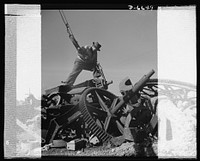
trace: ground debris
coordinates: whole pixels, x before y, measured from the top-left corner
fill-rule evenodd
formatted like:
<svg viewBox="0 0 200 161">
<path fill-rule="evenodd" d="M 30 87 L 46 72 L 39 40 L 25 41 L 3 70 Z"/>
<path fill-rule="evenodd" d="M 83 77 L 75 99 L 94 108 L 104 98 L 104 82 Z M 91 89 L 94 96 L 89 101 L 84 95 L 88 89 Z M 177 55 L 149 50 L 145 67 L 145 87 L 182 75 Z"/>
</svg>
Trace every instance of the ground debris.
<svg viewBox="0 0 200 161">
<path fill-rule="evenodd" d="M 81 156 L 86 156 L 103 157 L 107 156 L 118 157 L 122 156 L 131 157 L 138 157 L 136 156 L 135 143 L 133 142 L 124 142 L 119 146 L 113 146 L 109 143 L 98 146 L 93 146 L 87 147 L 81 150 L 75 151 L 68 150 L 65 148 L 54 148 L 47 150 L 49 151 L 44 151 L 42 152 L 42 156 L 54 156 L 58 155 L 59 156 L 74 156 L 72 157 Z M 156 142 L 149 148 L 144 148 L 145 152 L 144 157 L 148 156 L 155 156 L 156 151 L 157 147 L 157 143 Z M 150 149 L 152 150 L 149 150 Z"/>
<path fill-rule="evenodd" d="M 125 141 L 125 139 L 123 135 L 118 137 L 113 137 L 111 140 L 111 144 L 115 145 L 113 146 L 118 146 L 122 145 Z"/>
</svg>

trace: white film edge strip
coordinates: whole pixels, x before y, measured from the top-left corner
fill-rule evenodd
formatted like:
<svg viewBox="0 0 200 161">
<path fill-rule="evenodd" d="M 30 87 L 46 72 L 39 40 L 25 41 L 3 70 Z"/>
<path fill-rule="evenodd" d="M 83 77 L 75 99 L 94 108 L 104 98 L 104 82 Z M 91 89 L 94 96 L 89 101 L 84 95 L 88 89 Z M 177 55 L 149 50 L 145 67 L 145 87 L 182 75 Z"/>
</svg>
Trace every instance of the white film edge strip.
<svg viewBox="0 0 200 161">
<path fill-rule="evenodd" d="M 157 14 L 157 32 L 158 38 L 157 43 L 158 51 L 157 55 L 158 57 L 158 79 L 173 80 L 178 82 L 182 82 L 189 83 L 196 86 L 196 18 L 196 10 L 195 6 L 186 6 L 182 7 L 159 7 Z M 196 133 L 194 128 L 192 133 L 191 128 L 196 125 L 196 118 L 194 118 L 191 124 L 192 117 L 188 115 L 189 112 L 182 111 L 180 110 L 183 105 L 188 100 L 184 99 L 175 104 L 177 100 L 173 101 L 166 97 L 165 99 L 161 99 L 163 95 L 162 92 L 158 92 L 159 99 L 158 108 L 158 116 L 159 120 L 158 129 L 158 157 L 161 158 L 195 158 L 197 154 L 196 143 Z M 196 88 L 193 93 L 193 97 L 196 97 Z M 193 114 L 195 115 L 196 105 L 193 110 Z M 175 87 L 167 89 L 172 91 Z M 159 85 L 163 82 L 158 81 Z M 184 91 L 183 89 L 179 89 L 180 91 Z M 175 95 L 175 93 L 171 93 Z M 170 137 L 167 135 L 171 135 Z"/>
<path fill-rule="evenodd" d="M 29 113 L 33 112 L 34 109 L 29 108 L 31 107 L 40 109 L 36 107 L 33 107 L 33 102 L 28 102 L 28 105 L 23 103 L 29 100 L 25 99 L 31 95 L 35 97 L 36 99 L 40 99 L 41 95 L 41 22 L 40 5 L 7 4 L 5 4 L 5 30 L 6 66 L 6 72 L 5 93 L 7 94 L 7 98 L 5 100 L 13 100 L 12 106 L 8 101 L 5 104 L 6 111 L 5 114 L 5 126 L 4 133 L 5 139 L 4 150 L 4 156 L 8 158 L 13 157 L 41 157 L 41 128 L 39 127 L 36 129 L 27 125 L 23 120 L 24 114 L 20 116 L 15 115 L 20 112 L 18 112 L 19 108 L 24 108 L 30 109 Z M 37 116 L 35 116 L 35 120 L 36 119 L 41 117 L 40 110 L 38 110 Z M 8 94 L 11 88 L 15 89 L 12 96 Z M 24 131 L 21 136 L 17 131 Z M 40 101 L 38 101 L 38 107 L 40 106 Z M 14 119 L 10 120 L 12 114 Z M 11 70 L 14 73 L 10 73 Z M 27 142 L 25 139 L 27 136 Z M 16 143 L 12 142 L 16 141 Z M 8 80 L 13 79 L 10 81 Z M 14 137 L 10 136 L 13 135 Z"/>
</svg>

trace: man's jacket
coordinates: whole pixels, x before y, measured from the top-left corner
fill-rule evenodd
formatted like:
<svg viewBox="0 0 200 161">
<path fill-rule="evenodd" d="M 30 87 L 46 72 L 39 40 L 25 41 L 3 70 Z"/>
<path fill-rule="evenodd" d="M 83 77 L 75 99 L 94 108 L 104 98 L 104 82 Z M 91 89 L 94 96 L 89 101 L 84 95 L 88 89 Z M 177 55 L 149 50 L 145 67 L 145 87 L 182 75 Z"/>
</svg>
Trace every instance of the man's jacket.
<svg viewBox="0 0 200 161">
<path fill-rule="evenodd" d="M 85 46 L 81 47 L 78 51 L 78 58 L 79 58 L 83 61 L 89 64 L 96 64 L 97 62 L 97 51 L 94 51 L 91 46 Z"/>
</svg>

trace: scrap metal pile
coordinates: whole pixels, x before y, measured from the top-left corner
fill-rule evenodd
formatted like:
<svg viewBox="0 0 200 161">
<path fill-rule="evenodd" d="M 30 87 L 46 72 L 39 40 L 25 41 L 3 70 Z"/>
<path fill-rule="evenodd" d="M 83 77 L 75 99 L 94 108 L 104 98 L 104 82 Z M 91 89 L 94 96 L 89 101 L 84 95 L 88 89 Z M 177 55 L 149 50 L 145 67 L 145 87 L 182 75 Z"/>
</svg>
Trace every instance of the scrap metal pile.
<svg viewBox="0 0 200 161">
<path fill-rule="evenodd" d="M 71 89 L 66 89 L 64 84 L 52 89 L 46 90 L 46 94 L 42 96 L 42 146 L 53 144 L 58 140 L 62 140 L 67 143 L 80 139 L 84 140 L 88 143 L 95 144 L 102 144 L 108 142 L 112 142 L 115 146 L 117 143 L 115 138 L 122 136 L 126 140 L 137 142 L 142 142 L 145 138 L 155 136 L 157 135 L 157 113 L 156 109 L 157 91 L 157 83 L 155 80 L 151 81 L 150 77 L 154 74 L 154 69 L 145 75 L 133 86 L 129 77 L 122 80 L 120 84 L 120 91 L 123 96 L 118 96 L 108 91 L 108 85 L 112 83 L 107 81 L 103 73 L 102 67 L 98 64 L 95 71 L 93 79 L 88 80 L 82 83 L 76 85 Z"/>
<path fill-rule="evenodd" d="M 127 140 L 138 142 L 142 142 L 146 137 L 155 135 L 157 131 L 157 125 L 156 102 L 157 93 L 156 86 L 157 82 L 151 82 L 150 77 L 154 74 L 154 70 L 151 71 L 140 80 L 133 86 L 129 77 L 123 80 L 120 85 L 120 91 L 123 96 L 118 96 L 108 91 L 108 85 L 112 83 L 107 81 L 104 75 L 101 65 L 97 64 L 93 74 L 93 79 L 84 82 L 76 85 L 69 89 L 67 85 L 61 85 L 52 89 L 46 90 L 46 94 L 42 96 L 42 145 L 49 144 L 56 140 L 62 140 L 69 142 L 78 138 L 83 138 L 86 140 L 92 140 L 97 143 L 103 143 L 111 141 L 113 144 L 117 144 L 114 138 L 121 136 Z M 74 36 L 64 13 L 64 11 L 58 10 L 66 27 L 70 39 L 77 50 L 79 50 L 80 46 Z"/>
<path fill-rule="evenodd" d="M 131 81 L 128 77 L 121 81 L 119 87 L 121 96 L 117 96 L 109 91 L 108 92 L 108 87 L 112 82 L 108 82 L 105 77 L 101 65 L 97 64 L 95 72 L 93 74 L 93 78 L 82 83 L 76 85 L 69 89 L 66 85 L 61 85 L 51 89 L 46 90 L 46 92 L 42 97 L 42 145 L 56 144 L 58 142 L 63 145 L 77 142 L 81 139 L 93 144 L 102 144 L 108 142 L 110 142 L 115 145 L 120 144 L 119 142 L 130 141 L 141 144 L 147 138 L 153 138 L 157 139 L 158 133 L 158 121 L 163 125 L 161 130 L 163 134 L 159 136 L 160 140 L 169 141 L 167 136 L 172 136 L 172 134 L 177 129 L 169 130 L 171 127 L 170 120 L 174 124 L 179 124 L 172 120 L 171 115 L 165 116 L 166 113 L 163 107 L 159 107 L 159 111 L 163 112 L 164 117 L 158 117 L 158 109 L 160 97 L 164 96 L 166 100 L 170 101 L 174 108 L 170 111 L 178 110 L 185 115 L 191 114 L 188 117 L 195 121 L 196 99 L 196 87 L 190 84 L 176 81 L 166 80 L 150 79 L 150 77 L 154 74 L 154 70 L 152 70 L 141 78 L 140 80 L 133 85 Z M 59 12 L 67 30 L 70 39 L 77 50 L 80 48 L 78 42 L 75 38 L 65 16 L 64 11 L 59 10 Z M 120 141 L 115 138 L 122 138 Z M 169 140 L 173 140 L 173 136 Z"/>
</svg>

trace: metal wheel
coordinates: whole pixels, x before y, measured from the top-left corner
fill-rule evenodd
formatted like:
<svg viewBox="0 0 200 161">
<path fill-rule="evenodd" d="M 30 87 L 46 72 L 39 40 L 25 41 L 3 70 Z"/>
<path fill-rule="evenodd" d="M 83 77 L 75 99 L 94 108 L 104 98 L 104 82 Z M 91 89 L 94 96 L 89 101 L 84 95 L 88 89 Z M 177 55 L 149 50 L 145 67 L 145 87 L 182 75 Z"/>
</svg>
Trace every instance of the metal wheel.
<svg viewBox="0 0 200 161">
<path fill-rule="evenodd" d="M 172 80 L 156 79 L 150 79 L 146 84 L 142 91 L 145 94 L 151 96 L 149 97 L 159 96 L 166 96 L 178 107 L 180 107 L 180 103 L 182 102 L 184 107 L 183 107 L 179 110 L 183 111 L 190 107 L 191 106 L 196 105 L 196 86 L 193 85 L 188 83 L 177 81 Z"/>
<path fill-rule="evenodd" d="M 103 89 L 97 88 L 88 88 L 82 95 L 79 105 L 80 111 L 82 112 L 84 121 L 86 122 L 91 130 L 97 137 L 103 141 L 108 141 L 111 137 L 115 136 L 119 136 L 123 134 L 123 125 L 118 116 L 118 111 L 114 113 L 112 113 L 112 108 L 114 108 L 118 102 L 119 98 L 113 94 Z"/>
<path fill-rule="evenodd" d="M 53 93 L 49 95 L 48 96 L 51 101 L 50 106 L 49 107 L 53 106 L 57 106 L 57 105 L 61 104 L 62 98 L 61 100 L 61 96 L 57 93 Z"/>
<path fill-rule="evenodd" d="M 60 93 L 52 93 L 48 95 L 49 99 L 50 101 L 51 99 L 49 106 L 49 107 L 61 105 L 69 104 L 70 101 L 72 96 L 70 94 Z"/>
</svg>

